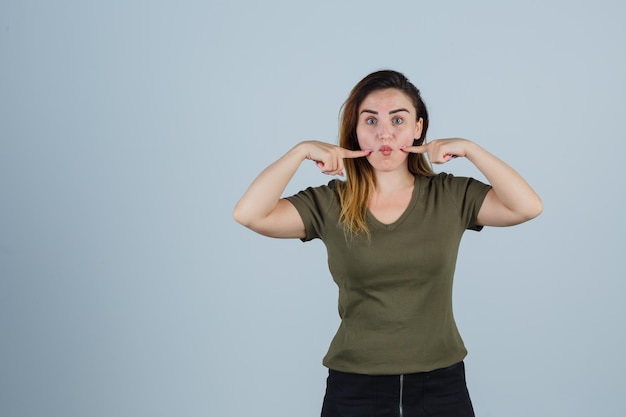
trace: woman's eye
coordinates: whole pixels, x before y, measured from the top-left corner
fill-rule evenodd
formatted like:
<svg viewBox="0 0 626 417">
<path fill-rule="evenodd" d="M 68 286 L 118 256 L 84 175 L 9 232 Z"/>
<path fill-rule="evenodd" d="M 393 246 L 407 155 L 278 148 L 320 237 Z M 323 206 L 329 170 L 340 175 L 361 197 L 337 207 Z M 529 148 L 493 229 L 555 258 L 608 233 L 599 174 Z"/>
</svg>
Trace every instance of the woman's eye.
<svg viewBox="0 0 626 417">
<path fill-rule="evenodd" d="M 376 119 L 372 118 L 368 118 L 367 120 L 366 118 L 366 124 L 371 125 L 377 124 L 376 123 Z"/>
<path fill-rule="evenodd" d="M 392 119 L 393 124 L 401 124 L 403 123 L 403 119 L 401 117 L 397 117 Z"/>
</svg>

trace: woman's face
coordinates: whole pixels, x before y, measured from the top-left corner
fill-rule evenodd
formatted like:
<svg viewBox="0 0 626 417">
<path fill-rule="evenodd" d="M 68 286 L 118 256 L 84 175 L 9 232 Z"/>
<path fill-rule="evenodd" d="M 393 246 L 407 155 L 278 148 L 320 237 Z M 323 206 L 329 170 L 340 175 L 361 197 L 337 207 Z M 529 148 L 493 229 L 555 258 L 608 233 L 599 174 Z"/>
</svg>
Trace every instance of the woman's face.
<svg viewBox="0 0 626 417">
<path fill-rule="evenodd" d="M 400 167 L 405 167 L 408 154 L 399 149 L 403 146 L 411 146 L 415 138 L 420 138 L 422 126 L 422 119 L 416 121 L 416 110 L 409 97 L 399 90 L 391 88 L 372 92 L 362 102 L 358 110 L 358 119 L 356 131 L 359 145 L 361 149 L 365 150 L 369 149 L 373 150 L 367 158 L 375 170 L 390 171 Z"/>
</svg>

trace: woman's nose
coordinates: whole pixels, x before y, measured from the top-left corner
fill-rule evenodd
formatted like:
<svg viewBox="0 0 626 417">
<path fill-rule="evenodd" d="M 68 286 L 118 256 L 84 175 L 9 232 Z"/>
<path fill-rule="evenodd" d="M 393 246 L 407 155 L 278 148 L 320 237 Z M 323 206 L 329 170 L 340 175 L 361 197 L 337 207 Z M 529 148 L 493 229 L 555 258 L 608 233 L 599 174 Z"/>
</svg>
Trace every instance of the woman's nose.
<svg viewBox="0 0 626 417">
<path fill-rule="evenodd" d="M 390 127 L 385 124 L 381 123 L 378 127 L 377 135 L 378 139 L 387 139 L 391 138 L 391 131 Z"/>
</svg>

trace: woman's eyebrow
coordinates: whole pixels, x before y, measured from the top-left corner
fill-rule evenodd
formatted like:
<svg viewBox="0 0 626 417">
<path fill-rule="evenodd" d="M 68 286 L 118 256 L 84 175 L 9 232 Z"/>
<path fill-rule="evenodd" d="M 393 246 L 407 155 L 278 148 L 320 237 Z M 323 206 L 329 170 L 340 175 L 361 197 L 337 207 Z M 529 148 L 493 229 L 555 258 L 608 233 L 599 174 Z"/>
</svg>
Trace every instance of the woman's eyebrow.
<svg viewBox="0 0 626 417">
<path fill-rule="evenodd" d="M 408 110 L 404 108 L 400 108 L 400 109 L 393 110 L 389 112 L 389 114 L 393 114 L 404 111 L 405 112 L 409 113 L 409 110 Z"/>
<path fill-rule="evenodd" d="M 400 109 L 396 109 L 389 112 L 390 115 L 393 114 L 404 111 L 405 112 L 409 113 L 409 110 L 408 110 L 404 108 L 398 108 Z M 364 109 L 359 113 L 361 114 L 365 113 L 369 113 L 373 114 L 378 115 L 378 112 L 373 110 L 365 109 Z"/>
</svg>

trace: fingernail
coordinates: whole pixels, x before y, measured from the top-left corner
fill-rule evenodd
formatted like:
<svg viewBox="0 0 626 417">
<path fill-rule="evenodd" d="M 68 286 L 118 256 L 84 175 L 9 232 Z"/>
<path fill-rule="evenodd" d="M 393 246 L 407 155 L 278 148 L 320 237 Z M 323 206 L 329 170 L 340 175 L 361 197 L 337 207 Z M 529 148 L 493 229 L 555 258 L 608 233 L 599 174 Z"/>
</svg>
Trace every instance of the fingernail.
<svg viewBox="0 0 626 417">
<path fill-rule="evenodd" d="M 401 145 L 399 149 L 404 149 L 408 146 L 404 145 L 402 147 Z"/>
<path fill-rule="evenodd" d="M 367 152 L 373 152 L 373 149 L 368 149 L 370 148 L 364 150 Z"/>
</svg>

